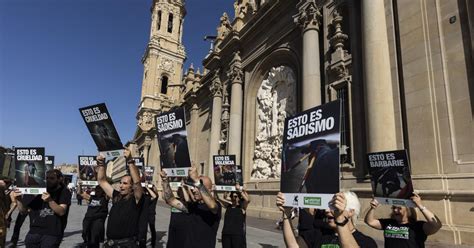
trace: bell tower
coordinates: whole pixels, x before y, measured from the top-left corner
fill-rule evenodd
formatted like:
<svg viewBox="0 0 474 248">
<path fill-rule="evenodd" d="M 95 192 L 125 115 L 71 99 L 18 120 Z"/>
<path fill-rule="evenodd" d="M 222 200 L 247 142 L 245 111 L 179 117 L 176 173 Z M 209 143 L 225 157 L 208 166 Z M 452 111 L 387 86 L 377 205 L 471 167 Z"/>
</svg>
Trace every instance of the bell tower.
<svg viewBox="0 0 474 248">
<path fill-rule="evenodd" d="M 141 96 L 139 108 L 137 114 L 138 127 L 133 139 L 136 144 L 139 155 L 144 157 L 146 164 L 153 165 L 158 165 L 157 159 L 154 154 L 148 154 L 151 145 L 155 143 L 156 135 L 153 118 L 156 114 L 168 110 L 172 107 L 181 103 L 185 85 L 182 79 L 182 74 L 183 64 L 186 57 L 185 49 L 182 43 L 183 24 L 186 13 L 184 4 L 184 0 L 153 0 L 151 8 L 151 24 L 149 41 L 142 59 L 144 67 Z"/>
</svg>

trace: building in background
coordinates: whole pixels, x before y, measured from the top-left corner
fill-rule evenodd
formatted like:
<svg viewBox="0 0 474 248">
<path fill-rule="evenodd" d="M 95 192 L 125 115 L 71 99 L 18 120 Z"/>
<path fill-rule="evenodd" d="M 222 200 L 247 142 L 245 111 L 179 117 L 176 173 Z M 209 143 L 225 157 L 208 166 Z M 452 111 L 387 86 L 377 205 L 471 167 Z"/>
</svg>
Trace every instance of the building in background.
<svg viewBox="0 0 474 248">
<path fill-rule="evenodd" d="M 159 151 L 153 117 L 160 112 L 169 110 L 172 106 L 185 106 L 191 159 L 203 165 L 204 174 L 212 176 L 212 156 L 218 154 L 235 154 L 243 169 L 244 182 L 253 200 L 248 210 L 249 215 L 274 219 L 280 217 L 275 205 L 275 196 L 279 189 L 282 135 L 285 116 L 337 99 L 342 101 L 341 153 L 342 189 L 356 191 L 366 208 L 372 193 L 367 171 L 366 153 L 407 148 L 410 157 L 413 182 L 428 207 L 440 217 L 444 225 L 430 240 L 458 244 L 474 244 L 474 130 L 474 4 L 467 0 L 432 1 L 420 0 L 366 0 L 360 1 L 328 0 L 324 1 L 308 0 L 293 1 L 236 0 L 234 18 L 224 13 L 218 23 L 213 49 L 203 60 L 203 72 L 190 68 L 183 74 L 182 68 L 185 52 L 182 42 L 182 26 L 185 14 L 184 1 L 153 0 L 150 39 L 143 59 L 144 69 L 141 100 L 137 115 L 138 125 L 133 141 L 139 154 L 145 158 L 145 164 L 155 167 L 155 179 L 159 169 Z M 367 227 L 361 222 L 359 228 L 376 236 L 382 234 Z M 384 214 L 389 214 L 388 206 Z"/>
</svg>

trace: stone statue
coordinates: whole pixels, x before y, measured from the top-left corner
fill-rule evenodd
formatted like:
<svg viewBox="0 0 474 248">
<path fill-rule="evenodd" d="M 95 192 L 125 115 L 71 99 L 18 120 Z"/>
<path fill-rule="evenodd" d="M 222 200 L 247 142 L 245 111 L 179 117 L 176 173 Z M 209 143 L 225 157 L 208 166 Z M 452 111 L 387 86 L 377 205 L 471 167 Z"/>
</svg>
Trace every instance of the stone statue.
<svg viewBox="0 0 474 248">
<path fill-rule="evenodd" d="M 281 156 L 284 124 L 285 118 L 289 115 L 293 115 L 296 111 L 296 82 L 294 73 L 291 68 L 284 66 L 272 68 L 258 90 L 256 100 L 256 126 L 255 149 L 253 160 L 252 179 L 280 178 Z"/>
</svg>

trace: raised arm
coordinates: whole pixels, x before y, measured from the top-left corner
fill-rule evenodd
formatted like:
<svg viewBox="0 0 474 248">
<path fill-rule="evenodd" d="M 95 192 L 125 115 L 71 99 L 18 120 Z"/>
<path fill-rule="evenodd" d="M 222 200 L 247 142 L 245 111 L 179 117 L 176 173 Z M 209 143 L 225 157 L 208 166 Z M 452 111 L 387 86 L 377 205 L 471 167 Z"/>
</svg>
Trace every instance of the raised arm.
<svg viewBox="0 0 474 248">
<path fill-rule="evenodd" d="M 291 208 L 283 206 L 285 202 L 284 195 L 280 192 L 278 192 L 276 200 L 276 204 L 278 208 L 282 213 L 283 227 L 283 233 L 284 241 L 286 245 L 287 248 L 307 248 L 307 246 L 305 242 L 300 238 L 296 238 L 293 225 L 291 221 Z"/>
<path fill-rule="evenodd" d="M 335 194 L 331 201 L 331 205 L 335 208 L 334 214 L 335 222 L 338 223 L 344 223 L 344 221 L 350 220 L 352 216 L 349 213 L 346 209 L 347 201 L 343 193 L 339 192 L 340 193 Z M 337 225 L 337 233 L 340 239 L 340 243 L 342 248 L 355 248 L 359 246 L 352 234 L 352 230 L 350 229 L 350 225 L 346 224 L 342 226 Z M 354 210 L 351 210 L 353 214 Z"/>
<path fill-rule="evenodd" d="M 382 229 L 382 226 L 379 220 L 375 218 L 375 209 L 380 205 L 376 199 L 374 198 L 373 198 L 370 203 L 370 207 L 368 210 L 364 220 L 366 224 L 373 228 L 380 230 Z"/>
<path fill-rule="evenodd" d="M 212 213 L 217 214 L 219 207 L 215 199 L 212 195 L 210 191 L 203 182 L 201 182 L 197 169 L 197 168 L 193 162 L 192 165 L 190 169 L 189 170 L 189 176 L 193 181 L 195 185 L 200 192 L 203 201 L 207 206 Z"/>
<path fill-rule="evenodd" d="M 155 186 L 151 184 L 147 185 L 146 184 L 146 189 L 149 193 L 151 197 L 152 200 L 156 199 L 158 196 L 158 195 L 155 191 L 155 189 L 154 191 Z M 147 186 L 152 185 L 153 188 L 150 188 Z"/>
<path fill-rule="evenodd" d="M 104 191 L 109 198 L 112 198 L 114 189 L 113 188 L 108 182 L 106 179 L 105 170 L 105 158 L 100 155 L 96 157 L 97 163 L 97 179 L 100 186 Z"/>
<path fill-rule="evenodd" d="M 236 185 L 236 189 L 240 192 L 241 195 L 243 200 L 242 204 L 242 208 L 245 212 L 250 202 L 250 199 L 248 194 L 244 187 L 240 186 L 238 182 Z"/>
<path fill-rule="evenodd" d="M 77 188 L 76 193 L 81 196 L 81 197 L 87 201 L 90 201 L 91 196 L 87 193 L 82 190 L 82 183 L 79 179 L 77 186 Z"/>
<path fill-rule="evenodd" d="M 180 201 L 176 199 L 171 189 L 166 172 L 162 170 L 160 174 L 162 181 L 163 194 L 163 198 L 167 204 L 183 212 L 187 213 L 188 211 L 187 207 Z"/>
<path fill-rule="evenodd" d="M 228 193 L 229 192 L 224 192 L 223 194 L 223 198 L 220 198 L 218 192 L 215 192 L 215 199 L 220 202 L 223 207 L 226 208 L 230 206 L 231 205 L 232 205 L 231 201 L 227 200 L 226 197 Z"/>
<path fill-rule="evenodd" d="M 9 210 L 6 215 L 5 218 L 8 219 L 16 208 L 17 208 L 17 200 L 13 191 L 9 193 L 9 195 L 11 202 Z"/>
<path fill-rule="evenodd" d="M 424 216 L 427 222 L 423 224 L 423 229 L 426 235 L 430 235 L 434 234 L 438 231 L 439 231 L 442 226 L 442 224 L 438 217 L 424 206 L 421 201 L 421 197 L 416 193 L 413 193 L 413 195 L 411 199 L 419 209 Z"/>
</svg>

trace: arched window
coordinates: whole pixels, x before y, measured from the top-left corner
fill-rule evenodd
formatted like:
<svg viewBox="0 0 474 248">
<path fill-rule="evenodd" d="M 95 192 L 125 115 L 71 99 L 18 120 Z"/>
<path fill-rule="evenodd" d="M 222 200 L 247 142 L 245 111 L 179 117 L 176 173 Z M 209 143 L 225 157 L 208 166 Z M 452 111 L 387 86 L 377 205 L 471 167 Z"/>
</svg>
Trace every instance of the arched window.
<svg viewBox="0 0 474 248">
<path fill-rule="evenodd" d="M 172 33 L 173 25 L 173 14 L 170 13 L 169 16 L 168 20 L 168 24 L 167 31 L 170 33 Z"/>
<path fill-rule="evenodd" d="M 157 30 L 160 30 L 161 26 L 161 18 L 162 14 L 161 9 L 159 12 L 158 10 L 157 21 Z"/>
<path fill-rule="evenodd" d="M 161 82 L 161 91 L 159 91 L 163 94 L 167 94 L 168 82 L 168 78 L 167 76 L 163 76 Z"/>
</svg>

